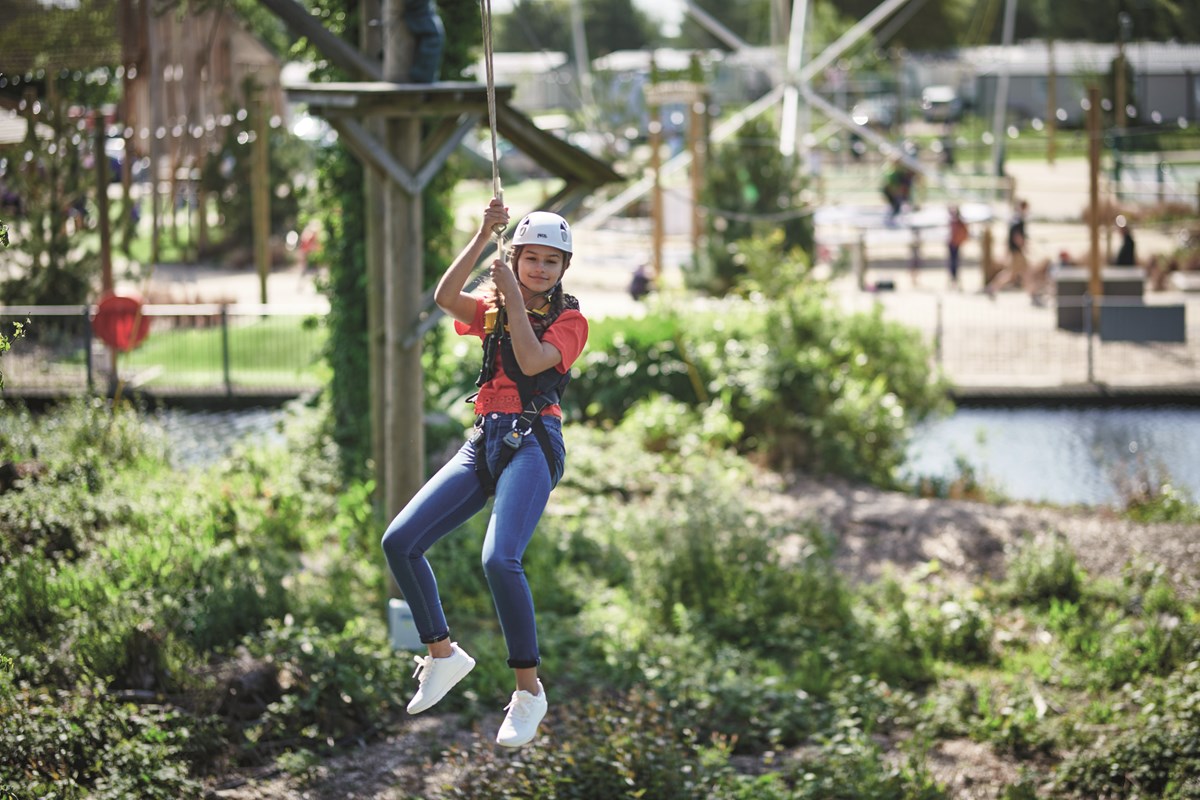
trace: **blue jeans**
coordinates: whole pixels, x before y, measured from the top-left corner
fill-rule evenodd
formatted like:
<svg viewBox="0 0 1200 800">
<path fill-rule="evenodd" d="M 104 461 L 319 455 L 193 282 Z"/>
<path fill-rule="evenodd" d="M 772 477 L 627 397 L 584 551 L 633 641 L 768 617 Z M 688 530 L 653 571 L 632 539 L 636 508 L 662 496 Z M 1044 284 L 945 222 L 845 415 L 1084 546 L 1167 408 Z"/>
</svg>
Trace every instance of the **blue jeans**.
<svg viewBox="0 0 1200 800">
<path fill-rule="evenodd" d="M 432 83 L 438 81 L 444 46 L 445 33 L 444 26 L 433 0 L 407 0 L 404 12 L 404 20 L 413 37 L 414 43 L 413 61 L 410 70 L 410 83 Z"/>
<path fill-rule="evenodd" d="M 534 432 L 529 433 L 496 483 L 495 497 L 482 552 L 483 565 L 508 649 L 508 666 L 515 668 L 537 667 L 539 660 L 533 600 L 521 561 L 550 495 L 565 466 L 565 450 L 559 418 L 542 417 L 556 461 L 552 471 Z M 469 441 L 418 492 L 390 524 L 381 543 L 391 571 L 410 608 L 422 642 L 429 643 L 447 638 L 449 633 L 434 574 L 425 553 L 434 544 L 483 509 L 488 499 L 474 470 L 479 449 Z M 492 471 L 503 445 L 502 436 L 511 430 L 516 414 L 488 414 L 485 423 L 484 452 Z"/>
</svg>

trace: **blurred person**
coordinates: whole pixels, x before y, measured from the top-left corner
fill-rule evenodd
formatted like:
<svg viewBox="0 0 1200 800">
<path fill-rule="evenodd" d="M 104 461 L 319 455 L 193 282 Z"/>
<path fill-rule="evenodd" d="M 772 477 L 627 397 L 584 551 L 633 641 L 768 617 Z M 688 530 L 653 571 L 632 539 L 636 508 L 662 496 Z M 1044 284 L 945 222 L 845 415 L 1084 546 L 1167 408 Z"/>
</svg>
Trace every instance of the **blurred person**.
<svg viewBox="0 0 1200 800">
<path fill-rule="evenodd" d="M 1135 243 L 1128 221 L 1124 215 L 1118 215 L 1115 221 L 1118 229 L 1122 235 L 1122 243 L 1115 261 L 1116 266 L 1137 266 Z"/>
<path fill-rule="evenodd" d="M 1019 201 L 1009 222 L 1007 244 L 1009 259 L 1007 265 L 997 273 L 985 287 L 985 292 L 994 299 L 995 293 L 1011 284 L 1019 284 L 1034 296 L 1034 292 L 1030 288 L 1033 283 L 1029 274 L 1029 267 L 1026 250 L 1027 244 L 1026 218 L 1028 211 L 1028 201 Z"/>
<path fill-rule="evenodd" d="M 949 208 L 949 225 L 947 246 L 948 250 L 948 267 L 951 287 L 957 290 L 960 286 L 958 274 L 960 262 L 960 249 L 969 237 L 969 230 L 962 217 L 960 209 L 955 205 Z"/>
</svg>

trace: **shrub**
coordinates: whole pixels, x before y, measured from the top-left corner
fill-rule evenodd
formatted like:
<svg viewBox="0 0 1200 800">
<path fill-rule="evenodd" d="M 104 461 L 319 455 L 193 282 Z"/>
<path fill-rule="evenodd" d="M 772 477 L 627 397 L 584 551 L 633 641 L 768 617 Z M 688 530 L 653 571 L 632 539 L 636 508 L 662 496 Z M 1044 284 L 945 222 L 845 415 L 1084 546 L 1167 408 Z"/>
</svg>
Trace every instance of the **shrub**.
<svg viewBox="0 0 1200 800">
<path fill-rule="evenodd" d="M 1165 482 L 1154 486 L 1146 485 L 1143 491 L 1126 498 L 1126 515 L 1135 522 L 1146 523 L 1161 522 L 1194 523 L 1200 522 L 1200 506 L 1185 490 Z"/>
<path fill-rule="evenodd" d="M 452 748 L 448 755 L 447 768 L 455 775 L 453 786 L 438 787 L 428 797 L 482 800 L 500 797 L 518 797 L 530 800 L 612 800 L 637 797 L 643 800 L 677 800 L 721 797 L 713 791 L 722 763 L 718 757 L 716 765 L 690 736 L 691 732 L 677 724 L 669 707 L 652 692 L 634 692 L 627 695 L 593 696 L 553 706 L 541 732 L 544 744 L 510 755 L 480 742 L 468 749 Z"/>
<path fill-rule="evenodd" d="M 1059 787 L 1072 792 L 1074 796 L 1092 798 L 1158 798 L 1177 800 L 1200 797 L 1200 662 L 1193 661 L 1178 671 L 1144 689 L 1131 690 L 1128 699 L 1136 712 L 1124 721 L 1117 734 L 1099 738 L 1089 747 L 1069 758 L 1058 771 L 1057 780 Z"/>
<path fill-rule="evenodd" d="M 661 394 L 691 405 L 702 403 L 706 398 L 703 377 L 698 385 L 684 338 L 684 322 L 671 313 L 649 314 L 642 318 L 604 318 L 590 323 L 588 345 L 572 371 L 572 382 L 564 396 L 564 413 L 572 420 L 599 422 L 618 422 L 638 402 Z"/>
<path fill-rule="evenodd" d="M 1044 607 L 1052 600 L 1078 601 L 1082 592 L 1083 574 L 1068 543 L 1062 535 L 1042 536 L 1024 539 L 1010 555 L 1003 593 L 1013 604 L 1026 603 Z"/>
<path fill-rule="evenodd" d="M 949 796 L 928 772 L 920 755 L 914 755 L 901 765 L 887 764 L 878 746 L 860 730 L 845 724 L 824 741 L 816 753 L 806 756 L 801 763 L 788 769 L 789 781 L 793 786 L 790 800 L 941 800 Z"/>
<path fill-rule="evenodd" d="M 696 262 L 685 276 L 690 284 L 719 295 L 733 288 L 747 271 L 745 260 L 740 257 L 737 243 L 778 231 L 784 248 L 811 253 L 813 249 L 813 221 L 802 196 L 806 181 L 801 172 L 788 165 L 778 149 L 778 133 L 770 120 L 760 116 L 744 125 L 733 140 L 715 149 L 708 166 L 702 202 L 707 206 L 706 219 L 708 223 L 705 246 L 697 255 Z"/>
<path fill-rule="evenodd" d="M 323 749 L 346 737 L 362 737 L 378 725 L 390 709 L 402 702 L 399 692 L 406 684 L 408 662 L 404 662 L 392 651 L 381 628 L 358 619 L 336 633 L 284 623 L 273 623 L 266 631 L 242 643 L 248 653 L 270 666 L 267 685 L 279 688 L 280 695 L 247 732 L 248 744 L 273 750 L 279 742 Z"/>
<path fill-rule="evenodd" d="M 203 788 L 192 774 L 192 765 L 204 763 L 212 754 L 215 740 L 212 723 L 193 721 L 185 714 L 155 706 L 143 707 L 115 702 L 101 687 L 82 687 L 78 690 L 55 692 L 17 688 L 0 670 L 0 714 L 6 722 L 0 728 L 0 786 L 20 787 L 23 797 L 95 798 L 99 800 L 125 800 L 132 797 L 159 800 L 203 797 Z"/>
</svg>

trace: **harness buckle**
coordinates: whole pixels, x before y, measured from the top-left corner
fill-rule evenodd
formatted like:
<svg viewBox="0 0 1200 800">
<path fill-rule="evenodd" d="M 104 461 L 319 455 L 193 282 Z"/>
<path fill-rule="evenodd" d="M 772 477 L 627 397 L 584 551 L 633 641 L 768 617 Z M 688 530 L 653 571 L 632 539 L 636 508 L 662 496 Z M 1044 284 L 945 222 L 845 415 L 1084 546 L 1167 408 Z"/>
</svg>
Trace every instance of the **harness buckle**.
<svg viewBox="0 0 1200 800">
<path fill-rule="evenodd" d="M 516 450 L 520 448 L 523 438 L 524 433 L 514 425 L 513 429 L 506 433 L 502 440 L 505 445 L 511 449 Z"/>
<path fill-rule="evenodd" d="M 485 437 L 485 433 L 483 423 L 484 417 L 482 415 L 477 416 L 472 430 L 468 437 L 469 443 L 477 447 L 483 443 Z"/>
</svg>

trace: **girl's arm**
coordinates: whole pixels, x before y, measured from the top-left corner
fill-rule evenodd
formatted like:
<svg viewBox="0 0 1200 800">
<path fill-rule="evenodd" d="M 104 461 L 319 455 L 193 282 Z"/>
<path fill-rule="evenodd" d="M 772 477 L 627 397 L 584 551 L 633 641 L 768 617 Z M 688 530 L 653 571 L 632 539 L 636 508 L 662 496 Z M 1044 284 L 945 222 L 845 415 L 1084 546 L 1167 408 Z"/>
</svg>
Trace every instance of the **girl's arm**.
<svg viewBox="0 0 1200 800">
<path fill-rule="evenodd" d="M 475 297 L 463 290 L 473 268 L 479 260 L 495 226 L 508 224 L 509 218 L 508 211 L 499 199 L 493 198 L 485 212 L 481 226 L 472 239 L 447 269 L 439 281 L 435 290 L 434 300 L 441 309 L 455 320 L 469 325 L 474 317 L 476 305 Z"/>
<path fill-rule="evenodd" d="M 562 355 L 556 346 L 539 340 L 524 310 L 525 306 L 516 275 L 509 266 L 498 260 L 493 262 L 492 276 L 509 312 L 507 316 L 513 352 L 521 371 L 526 375 L 533 376 L 558 365 L 562 360 Z"/>
</svg>

